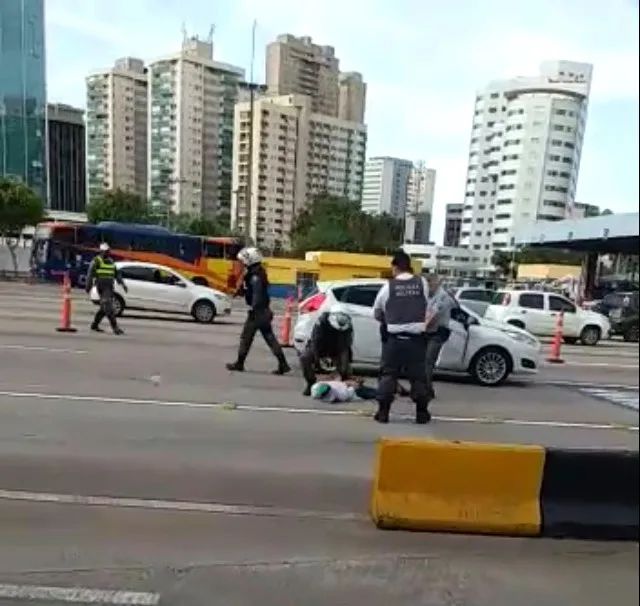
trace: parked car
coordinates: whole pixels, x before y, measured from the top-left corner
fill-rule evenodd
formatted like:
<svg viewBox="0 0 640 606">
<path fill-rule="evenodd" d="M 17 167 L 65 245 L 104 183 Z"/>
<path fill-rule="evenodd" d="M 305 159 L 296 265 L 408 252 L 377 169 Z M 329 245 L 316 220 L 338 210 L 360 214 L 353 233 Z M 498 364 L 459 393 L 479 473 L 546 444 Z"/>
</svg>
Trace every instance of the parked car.
<svg viewBox="0 0 640 606">
<path fill-rule="evenodd" d="M 130 309 L 190 315 L 199 323 L 212 323 L 216 317 L 229 315 L 231 311 L 231 299 L 225 294 L 214 289 L 196 284 L 167 267 L 150 263 L 125 261 L 115 263 L 127 286 L 128 293 L 119 285 L 115 284 L 114 306 L 116 315 L 121 316 L 125 309 Z M 99 296 L 95 286 L 91 289 L 90 298 L 94 303 L 99 304 Z"/>
<path fill-rule="evenodd" d="M 574 344 L 580 341 L 583 345 L 595 346 L 602 338 L 609 338 L 611 331 L 611 323 L 605 316 L 593 311 L 581 309 L 564 296 L 552 292 L 505 290 L 497 292 L 492 305 L 487 310 L 485 318 L 509 324 L 525 330 L 537 336 L 552 336 L 555 332 L 559 313 L 563 312 L 564 316 L 563 336 L 566 343 Z"/>
<path fill-rule="evenodd" d="M 538 372 L 540 345 L 536 338 L 520 328 L 483 319 L 462 305 L 453 312 L 450 324 L 451 336 L 442 349 L 436 366 L 439 371 L 470 374 L 479 384 L 486 386 L 500 385 L 511 375 L 530 375 Z M 381 346 L 378 322 L 373 318 L 373 304 L 380 289 L 386 281 L 382 279 L 354 279 L 345 281 L 318 283 L 316 291 L 300 303 L 298 319 L 294 329 L 294 346 L 300 354 L 304 348 L 318 314 L 328 309 L 336 302 L 342 303 L 351 317 L 354 328 L 353 366 L 378 368 L 381 354 Z"/>
<path fill-rule="evenodd" d="M 491 289 L 476 287 L 461 287 L 453 290 L 452 293 L 455 299 L 462 303 L 480 317 L 484 317 L 487 309 L 492 302 L 495 295 L 496 291 Z"/>
</svg>

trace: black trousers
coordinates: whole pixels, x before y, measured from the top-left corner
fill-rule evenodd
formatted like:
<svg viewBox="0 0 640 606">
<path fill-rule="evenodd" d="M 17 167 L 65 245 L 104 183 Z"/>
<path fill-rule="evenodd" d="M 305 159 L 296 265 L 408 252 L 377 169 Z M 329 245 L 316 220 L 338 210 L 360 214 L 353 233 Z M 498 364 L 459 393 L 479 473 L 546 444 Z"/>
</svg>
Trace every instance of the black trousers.
<svg viewBox="0 0 640 606">
<path fill-rule="evenodd" d="M 426 337 L 426 370 L 427 392 L 429 396 L 429 399 L 433 399 L 435 395 L 433 384 L 433 376 L 436 364 L 441 350 L 448 337 L 443 336 L 441 333 L 428 333 Z"/>
<path fill-rule="evenodd" d="M 92 324 L 92 328 L 98 328 L 103 319 L 107 317 L 113 331 L 115 331 L 118 327 L 113 305 L 113 298 L 114 294 L 112 289 L 106 288 L 98 288 L 100 299 L 99 308 L 94 317 Z"/>
<path fill-rule="evenodd" d="M 377 399 L 381 413 L 388 414 L 398 389 L 398 379 L 402 376 L 410 381 L 410 396 L 416 405 L 416 413 L 427 411 L 429 398 L 426 369 L 427 343 L 424 335 L 397 335 L 389 334 L 388 338 L 382 345 L 381 365 Z"/>
<path fill-rule="evenodd" d="M 312 386 L 316 381 L 316 376 L 315 369 L 322 356 L 315 343 L 311 339 L 307 344 L 300 358 L 301 367 L 303 375 L 308 386 Z M 349 348 L 344 349 L 332 352 L 331 359 L 343 381 L 349 378 L 351 372 L 350 365 L 351 353 Z"/>
<path fill-rule="evenodd" d="M 243 364 L 247 357 L 252 346 L 256 333 L 260 332 L 264 340 L 278 360 L 281 364 L 285 357 L 283 351 L 273 331 L 272 325 L 273 315 L 270 309 L 256 311 L 249 311 L 242 330 L 240 338 L 240 344 L 238 354 L 238 363 Z"/>
</svg>

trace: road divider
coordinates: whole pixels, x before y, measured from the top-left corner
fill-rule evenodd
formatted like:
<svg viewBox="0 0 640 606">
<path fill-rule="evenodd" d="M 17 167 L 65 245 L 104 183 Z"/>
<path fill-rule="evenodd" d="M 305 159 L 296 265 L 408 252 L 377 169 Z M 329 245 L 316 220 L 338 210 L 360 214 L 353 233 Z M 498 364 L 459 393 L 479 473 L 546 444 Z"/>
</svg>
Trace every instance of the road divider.
<svg viewBox="0 0 640 606">
<path fill-rule="evenodd" d="M 639 477 L 638 451 L 594 450 L 567 450 L 535 446 L 406 439 L 383 439 L 378 443 L 370 514 L 378 528 L 423 531 L 520 536 L 565 537 L 600 540 L 638 540 L 639 532 L 638 475 Z"/>
</svg>

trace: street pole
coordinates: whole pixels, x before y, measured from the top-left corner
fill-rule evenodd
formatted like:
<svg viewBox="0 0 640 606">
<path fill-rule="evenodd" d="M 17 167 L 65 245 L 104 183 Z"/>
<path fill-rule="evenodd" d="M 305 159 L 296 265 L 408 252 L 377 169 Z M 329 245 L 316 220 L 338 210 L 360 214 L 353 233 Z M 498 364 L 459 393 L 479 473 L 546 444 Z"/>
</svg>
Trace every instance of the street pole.
<svg viewBox="0 0 640 606">
<path fill-rule="evenodd" d="M 253 149 L 254 127 L 255 114 L 254 107 L 255 97 L 254 93 L 255 87 L 254 82 L 255 42 L 257 22 L 255 19 L 252 24 L 251 47 L 250 76 L 249 89 L 250 93 L 249 98 L 250 102 L 249 115 L 249 132 L 248 153 L 249 159 L 247 173 L 247 185 L 245 191 L 245 237 L 248 241 L 251 235 L 251 216 L 252 194 L 253 162 Z"/>
</svg>

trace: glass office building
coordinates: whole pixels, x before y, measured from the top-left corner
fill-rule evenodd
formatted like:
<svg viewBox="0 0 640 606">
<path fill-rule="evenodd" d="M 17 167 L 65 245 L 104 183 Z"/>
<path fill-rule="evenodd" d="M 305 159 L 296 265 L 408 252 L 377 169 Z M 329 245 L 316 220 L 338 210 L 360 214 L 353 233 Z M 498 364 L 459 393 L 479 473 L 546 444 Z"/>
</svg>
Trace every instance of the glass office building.
<svg viewBox="0 0 640 606">
<path fill-rule="evenodd" d="M 46 171 L 46 88 L 44 0 L 0 0 L 0 174 L 16 176 L 25 181 L 45 200 L 47 196 Z"/>
</svg>

